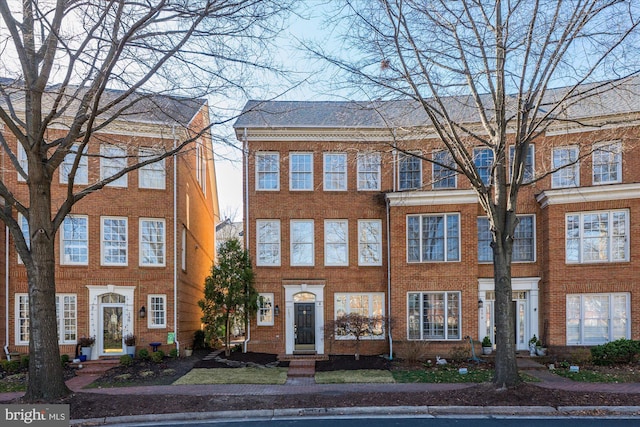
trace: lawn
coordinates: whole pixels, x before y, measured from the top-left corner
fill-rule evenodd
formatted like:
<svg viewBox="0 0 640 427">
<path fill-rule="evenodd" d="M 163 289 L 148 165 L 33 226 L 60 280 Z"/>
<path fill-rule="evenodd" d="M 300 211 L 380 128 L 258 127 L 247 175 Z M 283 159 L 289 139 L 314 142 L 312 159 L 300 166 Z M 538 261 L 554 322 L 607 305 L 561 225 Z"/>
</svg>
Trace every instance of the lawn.
<svg viewBox="0 0 640 427">
<path fill-rule="evenodd" d="M 241 368 L 223 368 L 215 369 L 199 368 L 193 369 L 173 383 L 175 385 L 217 384 L 285 384 L 287 377 L 287 368 L 266 368 L 245 367 Z"/>
</svg>

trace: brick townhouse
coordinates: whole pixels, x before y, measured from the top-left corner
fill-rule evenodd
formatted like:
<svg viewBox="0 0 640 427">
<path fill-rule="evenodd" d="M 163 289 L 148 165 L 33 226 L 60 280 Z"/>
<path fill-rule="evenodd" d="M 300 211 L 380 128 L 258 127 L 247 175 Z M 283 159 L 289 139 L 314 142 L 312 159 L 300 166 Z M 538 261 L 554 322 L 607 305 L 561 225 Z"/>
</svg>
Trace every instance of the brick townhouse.
<svg viewBox="0 0 640 427">
<path fill-rule="evenodd" d="M 56 294 L 60 352 L 74 356 L 79 337 L 95 337 L 91 359 L 125 354 L 124 337 L 133 333 L 137 338 L 137 348 L 152 350 L 149 343 L 160 343 L 160 348 L 166 352 L 173 348 L 191 345 L 194 331 L 201 328 L 201 312 L 196 302 L 203 296 L 204 281 L 215 258 L 215 238 L 214 225 L 218 217 L 218 202 L 210 135 L 204 133 L 177 155 L 127 174 L 76 204 L 56 235 Z M 139 103 L 132 110 L 93 135 L 76 175 L 74 192 L 122 168 L 125 162 L 131 164 L 159 150 L 171 149 L 176 143 L 196 134 L 210 124 L 207 100 L 178 99 L 159 96 Z M 26 270 L 15 250 L 12 239 L 3 226 L 2 264 L 5 280 L 1 288 L 2 318 L 5 352 L 28 353 L 29 324 Z M 3 171 L 3 181 L 20 200 L 28 200 L 25 180 L 12 168 Z M 54 211 L 67 190 L 67 173 L 70 163 L 64 162 L 56 173 L 52 187 Z M 21 163 L 25 158 L 22 147 L 18 147 L 14 138 L 0 123 L 0 130 Z M 61 131 L 53 126 L 45 137 L 53 138 Z M 18 219 L 26 235 L 28 224 L 20 215 Z M 1 162 L 8 165 L 9 161 L 3 150 Z"/>
<path fill-rule="evenodd" d="M 451 160 L 418 107 L 401 101 L 371 103 L 250 101 L 234 126 L 238 140 L 244 144 L 245 242 L 253 261 L 261 307 L 249 330 L 247 346 L 250 350 L 293 354 L 301 351 L 322 354 L 353 352 L 353 337 L 334 336 L 330 323 L 343 313 L 355 312 L 391 318 L 390 328 L 374 328 L 362 344 L 362 353 L 403 353 L 412 342 L 429 342 L 429 352 L 443 354 L 468 342 L 488 336 L 495 342 L 493 269 L 488 222 L 467 179 L 433 163 L 407 154 L 411 151 L 445 165 Z M 525 177 L 531 184 L 522 188 L 518 206 L 520 221 L 516 231 L 512 275 L 515 338 L 518 350 L 526 350 L 533 334 L 556 351 L 568 351 L 621 338 L 640 339 L 640 243 L 638 238 L 640 225 L 640 80 L 632 79 L 623 86 L 566 109 L 567 120 L 551 124 L 534 142 L 527 155 Z M 473 148 L 474 163 L 485 180 L 489 177 L 493 154 L 488 148 Z"/>
</svg>

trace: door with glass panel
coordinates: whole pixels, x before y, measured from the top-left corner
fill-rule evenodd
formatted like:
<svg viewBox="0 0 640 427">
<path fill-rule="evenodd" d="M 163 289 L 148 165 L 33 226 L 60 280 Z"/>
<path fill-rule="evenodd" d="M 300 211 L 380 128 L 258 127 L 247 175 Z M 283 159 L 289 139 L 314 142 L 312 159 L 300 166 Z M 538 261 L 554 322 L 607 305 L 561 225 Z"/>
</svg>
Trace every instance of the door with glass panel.
<svg viewBox="0 0 640 427">
<path fill-rule="evenodd" d="M 98 342 L 101 355 L 113 355 L 124 354 L 123 331 L 123 316 L 125 308 L 125 297 L 121 295 L 111 293 L 101 296 L 99 337 Z"/>
<path fill-rule="evenodd" d="M 528 341 L 530 338 L 528 335 L 527 297 L 528 292 L 522 291 L 513 291 L 513 297 L 512 308 L 515 326 L 515 338 L 516 350 L 528 350 Z M 491 341 L 495 344 L 495 291 L 489 291 L 486 293 L 485 310 L 483 323 L 485 335 L 490 337 Z M 478 339 L 483 339 L 483 336 Z"/>
</svg>

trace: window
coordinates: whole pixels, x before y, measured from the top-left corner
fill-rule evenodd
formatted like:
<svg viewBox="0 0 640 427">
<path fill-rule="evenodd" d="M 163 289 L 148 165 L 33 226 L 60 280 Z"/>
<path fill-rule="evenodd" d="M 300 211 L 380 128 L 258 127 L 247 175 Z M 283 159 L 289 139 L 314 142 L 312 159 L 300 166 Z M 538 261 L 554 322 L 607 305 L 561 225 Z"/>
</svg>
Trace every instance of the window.
<svg viewBox="0 0 640 427">
<path fill-rule="evenodd" d="M 310 266 L 314 265 L 314 224 L 313 220 L 291 220 L 291 266 Z"/>
<path fill-rule="evenodd" d="M 325 220 L 324 226 L 325 244 L 324 252 L 325 260 L 325 265 L 330 266 L 348 266 L 348 220 Z"/>
<path fill-rule="evenodd" d="M 324 153 L 324 191 L 332 191 L 347 190 L 347 157 L 345 153 Z"/>
<path fill-rule="evenodd" d="M 121 265 L 123 266 L 128 264 L 128 229 L 127 218 L 119 217 L 102 217 L 101 240 L 102 265 Z"/>
<path fill-rule="evenodd" d="M 140 265 L 145 266 L 164 266 L 165 262 L 165 221 L 160 219 L 140 219 Z"/>
<path fill-rule="evenodd" d="M 26 152 L 23 146 L 19 143 L 18 142 L 17 149 L 17 159 L 20 166 L 23 170 L 25 174 L 28 174 L 28 161 Z M 16 179 L 21 182 L 25 182 L 26 180 L 19 172 Z"/>
<path fill-rule="evenodd" d="M 608 142 L 594 145 L 593 158 L 593 185 L 615 183 L 620 183 L 622 180 L 622 165 L 621 142 Z"/>
<path fill-rule="evenodd" d="M 515 262 L 531 262 L 535 261 L 535 219 L 533 215 L 518 215 L 518 223 L 515 230 L 514 237 L 512 259 Z M 484 217 L 479 217 L 477 221 L 478 227 L 478 262 L 493 262 L 493 254 L 491 246 L 492 237 L 488 218 Z"/>
<path fill-rule="evenodd" d="M 257 232 L 257 259 L 256 264 L 260 266 L 279 266 L 281 262 L 280 222 L 276 220 L 258 220 L 256 224 Z"/>
<path fill-rule="evenodd" d="M 627 210 L 617 210 L 613 211 L 601 211 L 570 214 L 566 214 L 566 263 L 620 262 L 629 260 L 629 223 Z"/>
<path fill-rule="evenodd" d="M 408 259 L 409 262 L 449 261 L 460 261 L 460 247 L 459 214 L 443 214 L 441 215 L 412 215 L 407 217 Z"/>
<path fill-rule="evenodd" d="M 382 320 L 384 313 L 384 293 L 337 293 L 333 295 L 335 299 L 334 310 L 335 310 L 334 317 L 337 320 L 346 315 L 354 313 L 367 317 L 372 320 L 369 326 L 368 332 L 360 338 L 375 339 L 384 339 L 384 325 Z M 339 339 L 355 339 L 352 333 L 349 336 L 345 330 L 339 327 L 336 331 L 336 337 Z"/>
<path fill-rule="evenodd" d="M 256 190 L 279 190 L 280 186 L 279 177 L 279 153 L 256 153 L 255 157 L 256 165 Z"/>
<path fill-rule="evenodd" d="M 613 293 L 609 294 L 570 294 L 566 296 L 567 328 L 567 345 L 599 345 L 619 339 L 630 339 L 630 295 L 626 293 Z"/>
<path fill-rule="evenodd" d="M 68 183 L 69 175 L 72 170 L 74 162 L 78 156 L 79 144 L 74 144 L 69 152 L 65 157 L 60 167 L 60 171 L 59 175 L 60 179 L 60 183 Z M 88 158 L 86 155 L 86 145 L 85 148 L 80 156 L 78 166 L 75 173 L 74 182 L 76 184 L 88 184 Z"/>
<path fill-rule="evenodd" d="M 473 154 L 474 158 L 474 163 L 477 170 L 480 178 L 484 185 L 488 185 L 491 181 L 492 169 L 494 158 L 493 151 L 489 148 L 474 148 Z"/>
<path fill-rule="evenodd" d="M 309 153 L 292 153 L 290 156 L 290 190 L 313 190 L 313 154 Z"/>
<path fill-rule="evenodd" d="M 102 180 L 112 177 L 123 169 L 127 167 L 127 157 L 126 149 L 113 145 L 103 144 L 100 149 L 101 155 L 100 161 L 101 175 Z M 108 186 L 119 187 L 127 187 L 128 183 L 127 176 L 126 174 L 121 177 L 109 183 Z"/>
<path fill-rule="evenodd" d="M 414 155 L 403 153 L 399 153 L 399 190 L 421 189 L 422 185 L 422 180 L 421 159 Z"/>
<path fill-rule="evenodd" d="M 380 153 L 358 153 L 357 158 L 357 172 L 358 176 L 357 183 L 357 189 L 362 191 L 375 190 L 380 190 L 381 160 Z"/>
<path fill-rule="evenodd" d="M 461 329 L 460 325 L 461 321 L 461 301 L 460 292 L 417 292 L 408 294 L 408 340 L 457 340 L 461 339 Z"/>
<path fill-rule="evenodd" d="M 139 168 L 139 188 L 152 189 L 166 189 L 166 176 L 165 159 L 163 159 Z M 139 161 L 141 162 L 152 159 L 162 154 L 157 150 L 146 148 L 139 149 Z"/>
<path fill-rule="evenodd" d="M 260 293 L 258 299 L 257 325 L 261 326 L 270 326 L 274 325 L 274 293 Z"/>
<path fill-rule="evenodd" d="M 28 220 L 23 215 L 19 213 L 18 216 L 18 223 L 21 229 L 24 238 L 28 248 L 30 248 L 30 237 Z M 17 260 L 19 264 L 22 264 L 23 262 L 19 254 Z"/>
<path fill-rule="evenodd" d="M 522 183 L 528 183 L 532 181 L 535 175 L 534 154 L 534 145 L 529 144 L 527 148 L 527 154 L 524 161 L 523 170 L 523 176 Z M 511 145 L 509 148 L 509 163 L 510 167 L 509 172 L 509 178 L 511 175 L 512 169 L 514 165 L 515 146 Z"/>
<path fill-rule="evenodd" d="M 196 154 L 195 159 L 196 163 L 195 167 L 196 175 L 196 179 L 200 186 L 204 195 L 206 195 L 206 183 L 207 173 L 206 152 L 205 147 L 202 141 L 198 140 L 196 143 Z"/>
<path fill-rule="evenodd" d="M 148 328 L 166 328 L 166 295 L 149 295 L 148 298 L 149 313 L 148 320 Z"/>
<path fill-rule="evenodd" d="M 456 188 L 456 172 L 452 169 L 456 167 L 452 156 L 450 152 L 446 150 L 441 150 L 439 151 L 434 151 L 433 158 L 434 163 L 432 164 L 433 176 L 433 183 L 432 185 L 434 189 L 451 188 Z"/>
<path fill-rule="evenodd" d="M 184 271 L 188 270 L 187 269 L 187 232 L 186 227 L 182 227 L 181 236 L 181 269 Z"/>
<path fill-rule="evenodd" d="M 579 150 L 577 146 L 572 146 L 568 147 L 564 147 L 554 148 L 552 154 L 552 167 L 554 171 L 552 174 L 552 188 L 578 187 L 580 182 L 579 164 L 578 161 Z"/>
<path fill-rule="evenodd" d="M 77 299 L 75 294 L 58 294 L 55 296 L 56 310 L 56 315 L 59 344 L 75 344 L 77 339 Z M 30 328 L 29 323 L 29 299 L 27 294 L 16 294 L 16 344 L 21 345 L 28 345 L 29 341 Z"/>
<path fill-rule="evenodd" d="M 382 265 L 382 225 L 380 220 L 358 220 L 358 255 L 359 265 L 368 266 L 368 265 L 373 266 Z"/>
<path fill-rule="evenodd" d="M 68 215 L 63 221 L 61 238 L 62 250 L 61 264 L 70 265 L 88 265 L 88 218 L 85 216 Z"/>
</svg>

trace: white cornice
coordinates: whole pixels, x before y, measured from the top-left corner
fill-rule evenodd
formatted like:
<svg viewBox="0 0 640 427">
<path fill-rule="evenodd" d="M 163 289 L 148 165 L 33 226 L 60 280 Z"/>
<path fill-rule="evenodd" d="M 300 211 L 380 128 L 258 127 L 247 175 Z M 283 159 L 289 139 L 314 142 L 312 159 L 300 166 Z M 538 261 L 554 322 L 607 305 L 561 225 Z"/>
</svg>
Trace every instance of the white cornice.
<svg viewBox="0 0 640 427">
<path fill-rule="evenodd" d="M 473 204 L 478 202 L 477 193 L 473 190 L 439 190 L 437 191 L 398 192 L 392 193 L 388 193 L 386 197 L 391 207 L 408 206 L 448 205 L 459 204 Z"/>
<path fill-rule="evenodd" d="M 551 190 L 546 190 L 536 196 L 536 199 L 540 204 L 542 208 L 552 205 L 589 202 L 606 201 L 630 199 L 640 198 L 640 183 L 633 183 L 629 184 L 620 184 L 586 187 L 570 188 Z"/>
</svg>

